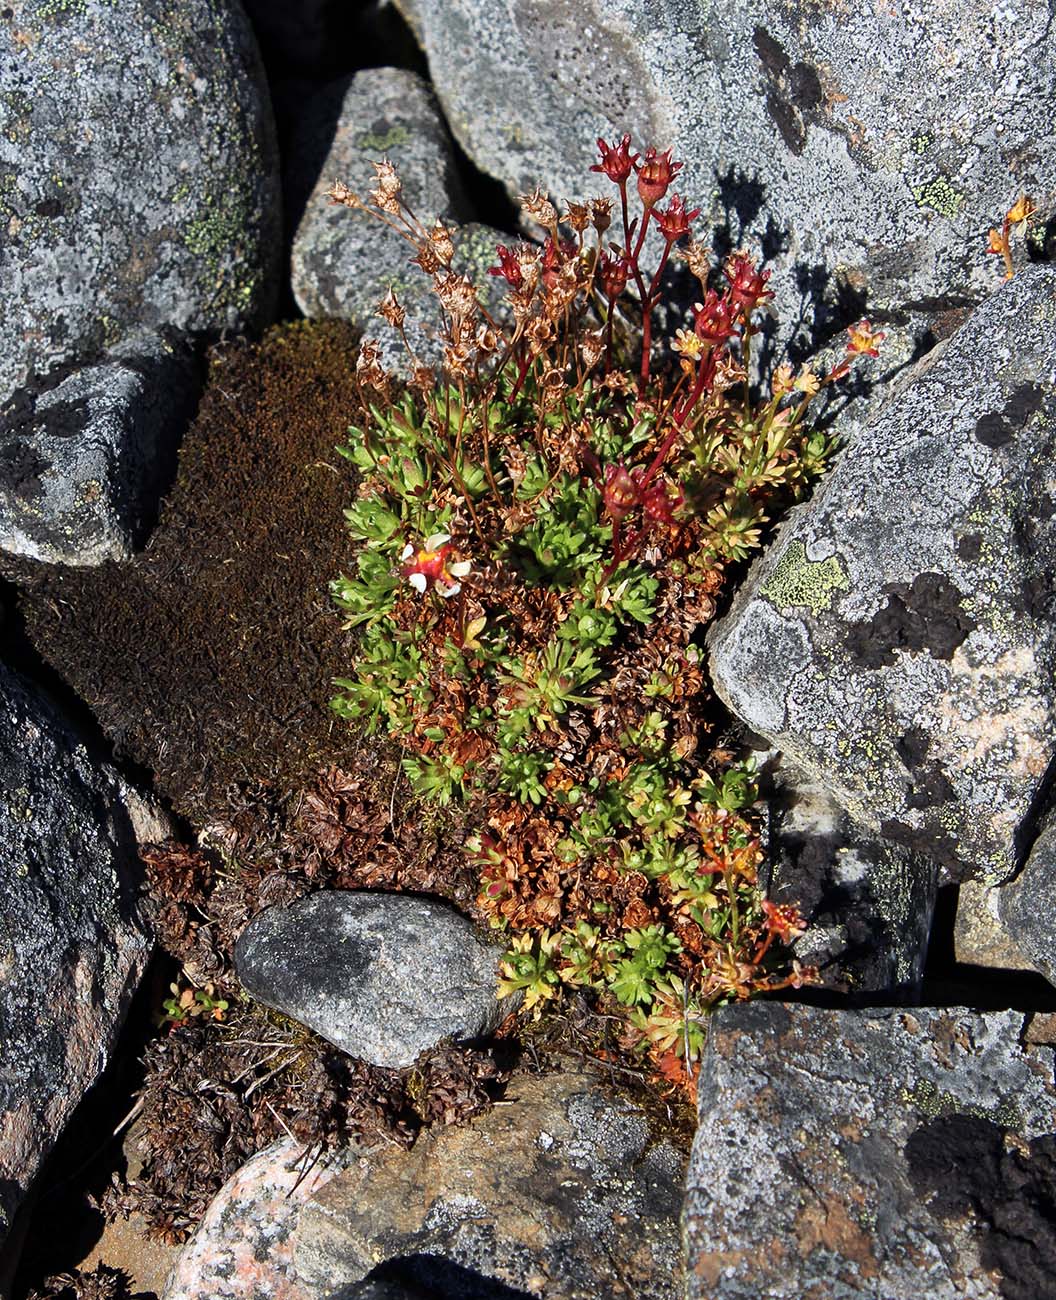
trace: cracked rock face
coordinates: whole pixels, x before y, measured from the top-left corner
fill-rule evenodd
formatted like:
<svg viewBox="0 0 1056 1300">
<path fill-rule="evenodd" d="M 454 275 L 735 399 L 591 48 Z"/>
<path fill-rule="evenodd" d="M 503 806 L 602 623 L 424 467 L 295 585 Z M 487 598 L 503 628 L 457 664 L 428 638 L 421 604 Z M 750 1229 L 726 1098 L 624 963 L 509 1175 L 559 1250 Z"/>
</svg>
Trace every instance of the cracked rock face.
<svg viewBox="0 0 1056 1300">
<path fill-rule="evenodd" d="M 718 690 L 736 714 L 832 791 L 854 817 L 900 845 L 933 858 L 955 877 L 1007 878 L 1033 838 L 1032 812 L 1053 754 L 1056 695 L 1053 576 L 1056 557 L 1056 268 L 1027 267 L 973 315 L 945 346 L 929 355 L 909 381 L 842 453 L 810 503 L 794 511 L 710 638 L 712 670 Z"/>
<path fill-rule="evenodd" d="M 689 1300 L 857 1300 L 861 1297 L 907 1300 L 1029 1300 L 1051 1293 L 1056 1256 L 1052 1184 L 1056 1171 L 1056 1094 L 1051 1047 L 1022 1045 L 1023 1016 L 1013 1011 L 981 1015 L 960 1008 L 843 1012 L 798 1005 L 757 1003 L 723 1010 L 713 1027 L 699 1089 L 700 1123 L 691 1158 L 685 1214 Z"/>
<path fill-rule="evenodd" d="M 381 1067 L 400 1068 L 412 1065 L 418 1056 L 444 1038 L 471 1039 L 487 1034 L 514 1006 L 511 999 L 500 1005 L 496 997 L 500 951 L 477 938 L 470 921 L 446 905 L 417 896 L 346 891 L 319 891 L 287 907 L 273 907 L 257 915 L 241 935 L 234 950 L 238 975 L 248 992 L 258 1000 L 307 1025 L 343 1051 Z"/>
</svg>

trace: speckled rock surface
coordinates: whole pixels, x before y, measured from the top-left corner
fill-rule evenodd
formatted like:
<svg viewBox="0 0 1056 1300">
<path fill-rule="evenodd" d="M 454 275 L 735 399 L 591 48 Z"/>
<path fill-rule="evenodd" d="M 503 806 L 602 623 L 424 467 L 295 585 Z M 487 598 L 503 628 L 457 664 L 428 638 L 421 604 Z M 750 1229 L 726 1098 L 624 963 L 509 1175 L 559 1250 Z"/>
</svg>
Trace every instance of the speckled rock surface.
<svg viewBox="0 0 1056 1300">
<path fill-rule="evenodd" d="M 1051 1294 L 1056 1255 L 1053 1208 L 1056 1165 L 1056 1099 L 1052 1048 L 1020 1046 L 1023 1016 L 1011 1011 L 982 1015 L 963 1010 L 846 1012 L 758 1003 L 724 1011 L 714 1026 L 699 1091 L 700 1123 L 691 1159 L 685 1215 L 690 1300 L 919 1300 L 1025 1300 Z"/>
<path fill-rule="evenodd" d="M 402 1069 L 446 1036 L 467 1040 L 486 1034 L 514 1007 L 496 1000 L 500 949 L 479 940 L 469 920 L 445 904 L 418 896 L 346 891 L 318 891 L 285 908 L 273 907 L 257 915 L 241 935 L 234 950 L 239 978 L 252 997 L 304 1023 L 345 1052 L 380 1066 Z"/>
<path fill-rule="evenodd" d="M 652 1141 L 647 1120 L 633 1105 L 610 1094 L 597 1075 L 570 1073 L 513 1079 L 503 1105 L 461 1127 L 426 1132 L 410 1152 L 383 1148 L 356 1160 L 303 1208 L 296 1233 L 295 1260 L 301 1279 L 320 1300 L 341 1286 L 362 1279 L 377 1263 L 399 1257 L 418 1257 L 424 1268 L 434 1256 L 523 1292 L 553 1300 L 672 1300 L 680 1294 L 678 1218 L 684 1157 L 668 1140 Z"/>
<path fill-rule="evenodd" d="M 290 1139 L 283 1139 L 254 1156 L 223 1185 L 196 1230 L 174 1262 L 162 1300 L 309 1300 L 309 1293 L 298 1280 L 292 1257 L 292 1233 L 303 1205 L 343 1167 L 343 1156 L 313 1163 L 312 1153 Z"/>
<path fill-rule="evenodd" d="M 944 348 L 929 354 L 910 381 L 843 453 L 809 504 L 794 511 L 710 637 L 712 673 L 719 691 L 736 714 L 829 788 L 855 817 L 893 841 L 933 857 L 955 876 L 1008 877 L 1033 831 L 1029 820 L 1053 751 L 1056 649 L 1052 579 L 1056 558 L 1056 268 L 1037 266 L 1026 269 L 984 305 Z"/>
<path fill-rule="evenodd" d="M 131 330 L 171 324 L 194 332 L 267 323 L 276 301 L 281 219 L 273 122 L 254 37 L 240 6 L 213 0 L 159 6 L 151 0 L 11 0 L 0 16 L 0 402 L 35 373 L 42 376 L 58 362 L 111 347 Z"/>
<path fill-rule="evenodd" d="M 774 902 L 796 904 L 809 927 L 793 946 L 800 962 L 818 967 L 824 987 L 847 994 L 883 995 L 890 1001 L 913 999 L 920 990 L 936 898 L 938 874 L 936 863 L 880 838 L 855 824 L 825 788 L 784 765 L 778 770 L 770 802 L 768 895 Z"/>
<path fill-rule="evenodd" d="M 689 195 L 710 204 L 700 222 L 719 231 L 708 245 L 760 244 L 777 269 L 773 283 L 781 316 L 816 344 L 829 330 L 832 317 L 846 322 L 864 309 L 898 312 L 924 306 L 934 316 L 988 291 L 997 278 L 984 235 L 1023 189 L 1051 215 L 1056 198 L 1056 141 L 1050 127 L 1056 100 L 1056 40 L 1045 5 L 1015 0 L 996 9 L 986 0 L 954 4 L 915 0 L 896 6 L 845 6 L 776 0 L 649 0 L 398 0 L 426 49 L 434 83 L 454 133 L 476 164 L 520 192 L 539 181 L 566 199 L 584 193 L 597 135 L 611 140 L 625 132 L 685 159 L 684 187 Z"/>
<path fill-rule="evenodd" d="M 431 90 L 416 74 L 393 68 L 373 68 L 355 74 L 344 93 L 333 141 L 296 233 L 292 254 L 292 284 L 298 306 L 310 318 L 337 316 L 354 321 L 381 344 L 383 360 L 394 369 L 406 370 L 406 352 L 395 330 L 376 315 L 375 308 L 391 287 L 407 311 L 407 338 L 418 355 L 432 365 L 441 354 L 431 335 L 439 322 L 439 305 L 427 276 L 409 262 L 415 251 L 399 234 L 367 214 L 331 204 L 324 194 L 339 179 L 367 200 L 376 178 L 372 163 L 388 157 L 403 180 L 403 199 L 427 229 L 437 218 L 456 224 L 468 214 L 447 130 Z M 454 270 L 471 277 L 484 301 L 502 296 L 487 268 L 496 263 L 495 247 L 505 236 L 485 226 L 470 223 L 457 230 Z M 293 144 L 291 166 L 296 170 L 298 153 L 311 154 L 311 138 Z M 310 112 L 305 130 L 314 130 Z M 320 93 L 332 97 L 333 87 Z"/>
<path fill-rule="evenodd" d="M 0 664 L 0 888 L 4 901 L 0 922 L 0 1240 L 7 1232 L 13 1211 L 81 1098 L 103 1069 L 152 946 L 135 900 L 139 868 L 135 833 L 114 772 L 97 764 L 50 704 L 7 668 Z"/>
<path fill-rule="evenodd" d="M 190 352 L 179 343 L 154 334 L 128 340 L 116 348 L 103 363 L 79 369 L 54 385 L 23 389 L 0 412 L 0 549 L 42 561 L 72 565 L 95 565 L 106 559 L 125 559 L 144 542 L 156 515 L 161 492 L 174 473 L 178 443 L 198 401 L 199 375 Z"/>
</svg>

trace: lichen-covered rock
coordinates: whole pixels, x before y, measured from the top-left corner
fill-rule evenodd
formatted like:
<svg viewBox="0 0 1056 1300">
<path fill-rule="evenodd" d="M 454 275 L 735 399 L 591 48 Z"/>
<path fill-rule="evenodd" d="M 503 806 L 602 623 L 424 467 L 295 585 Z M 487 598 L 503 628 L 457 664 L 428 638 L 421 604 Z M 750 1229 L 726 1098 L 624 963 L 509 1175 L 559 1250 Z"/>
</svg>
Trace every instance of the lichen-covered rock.
<svg viewBox="0 0 1056 1300">
<path fill-rule="evenodd" d="M 956 876 L 1007 877 L 1014 869 L 1053 751 L 1056 696 L 1053 574 L 1056 552 L 1056 269 L 1038 265 L 1022 271 L 935 353 L 844 452 L 809 504 L 794 511 L 711 636 L 712 670 L 718 690 L 736 714 L 834 792 L 846 809 L 890 840 L 934 858 Z"/>
<path fill-rule="evenodd" d="M 132 339 L 118 346 L 102 363 L 77 370 L 49 386 L 22 389 L 0 412 L 0 549 L 42 561 L 79 566 L 98 564 L 107 559 L 125 559 L 142 544 L 157 513 L 160 495 L 174 471 L 178 444 L 195 407 L 200 381 L 190 352 L 178 342 L 153 334 Z"/>
<path fill-rule="evenodd" d="M 689 1300 L 853 1300 L 1023 1300 L 1051 1294 L 1056 1257 L 1056 1104 L 1052 1048 L 1021 1046 L 1022 1016 L 1013 1012 L 980 1015 L 964 1010 L 842 1012 L 804 1006 L 759 1003 L 725 1010 L 713 1027 L 699 1089 L 700 1123 L 690 1162 L 685 1217 Z"/>
<path fill-rule="evenodd" d="M 370 215 L 331 204 L 325 194 L 334 181 L 342 181 L 366 200 L 377 179 L 372 164 L 386 158 L 395 165 L 403 183 L 403 199 L 428 230 L 438 218 L 456 226 L 467 214 L 467 205 L 457 173 L 450 138 L 430 87 L 412 72 L 394 68 L 375 68 L 358 72 L 346 85 L 331 146 L 297 231 L 292 252 L 292 283 L 297 304 L 308 318 L 336 316 L 354 321 L 381 344 L 383 361 L 390 369 L 407 371 L 407 354 L 397 331 L 376 314 L 377 305 L 391 288 L 406 311 L 408 342 L 423 361 L 433 365 L 441 354 L 434 335 L 440 320 L 439 302 L 431 290 L 431 279 L 410 262 L 415 249 L 397 232 Z M 497 301 L 502 294 L 486 270 L 495 263 L 495 246 L 504 236 L 488 227 L 469 222 L 456 231 L 456 257 L 451 269 L 471 277 L 483 301 Z M 298 154 L 313 151 L 310 136 L 294 143 L 291 166 L 296 171 Z M 331 87 L 319 92 L 325 106 L 336 92 Z M 315 131 L 310 107 L 305 131 Z"/>
<path fill-rule="evenodd" d="M 131 331 L 169 324 L 196 332 L 265 324 L 277 299 L 280 219 L 274 130 L 255 41 L 241 7 L 218 0 L 192 0 L 162 7 L 148 0 L 13 0 L 0 16 L 0 400 L 59 362 L 112 346 Z"/>
<path fill-rule="evenodd" d="M 287 907 L 273 907 L 257 915 L 241 935 L 234 950 L 239 978 L 251 996 L 305 1024 L 345 1052 L 379 1066 L 402 1069 L 446 1036 L 468 1040 L 487 1034 L 512 1007 L 496 1000 L 499 950 L 478 939 L 469 920 L 445 904 L 418 896 L 346 891 L 318 891 Z"/>
<path fill-rule="evenodd" d="M 162 1300 L 309 1300 L 310 1293 L 299 1283 L 293 1261 L 292 1233 L 303 1205 L 345 1165 L 346 1154 L 323 1158 L 290 1139 L 280 1140 L 251 1158 L 220 1189 L 195 1232 L 174 1262 Z"/>
<path fill-rule="evenodd" d="M 124 1015 L 153 945 L 136 903 L 138 858 L 135 830 L 115 772 L 94 760 L 56 711 L 15 674 L 0 664 L 0 889 L 4 900 L 0 918 L 0 1041 L 4 1066 L 0 1072 L 0 1241 L 6 1234 L 14 1210 L 83 1095 L 105 1067 Z"/>
<path fill-rule="evenodd" d="M 911 999 L 920 992 L 939 880 L 936 863 L 858 827 L 824 787 L 783 766 L 779 771 L 770 800 L 768 895 L 775 902 L 796 905 L 809 926 L 793 946 L 796 958 L 819 969 L 824 987 L 851 994 L 885 994 L 889 1001 Z"/>
<path fill-rule="evenodd" d="M 672 1300 L 680 1294 L 678 1225 L 683 1157 L 669 1140 L 654 1140 L 643 1112 L 612 1094 L 595 1074 L 569 1073 L 514 1079 L 502 1105 L 464 1126 L 426 1132 L 410 1151 L 380 1148 L 357 1159 L 303 1208 L 296 1231 L 295 1260 L 300 1278 L 320 1300 L 344 1284 L 361 1280 L 381 1261 L 413 1257 L 421 1266 L 413 1279 L 428 1284 L 430 1259 L 436 1259 L 434 1286 L 445 1264 L 453 1264 L 522 1292 L 555 1300 L 596 1300 L 599 1296 L 644 1300 Z M 441 1285 L 426 1294 L 449 1294 Z"/>
<path fill-rule="evenodd" d="M 672 149 L 686 164 L 680 187 L 696 200 L 712 198 L 700 221 L 716 249 L 754 243 L 772 260 L 779 316 L 813 345 L 864 311 L 926 310 L 933 319 L 988 291 L 996 277 L 993 259 L 984 255 L 985 232 L 1024 189 L 1051 215 L 1056 198 L 1056 142 L 1050 126 L 1056 102 L 1056 37 L 1044 5 L 1015 0 L 996 11 L 989 0 L 970 0 L 955 6 L 912 0 L 897 6 L 815 4 L 802 0 L 738 0 L 720 5 L 674 0 L 398 0 L 427 52 L 432 77 L 452 130 L 474 162 L 519 193 L 539 182 L 564 199 L 586 192 L 595 139 L 631 132 L 636 141 Z"/>
</svg>

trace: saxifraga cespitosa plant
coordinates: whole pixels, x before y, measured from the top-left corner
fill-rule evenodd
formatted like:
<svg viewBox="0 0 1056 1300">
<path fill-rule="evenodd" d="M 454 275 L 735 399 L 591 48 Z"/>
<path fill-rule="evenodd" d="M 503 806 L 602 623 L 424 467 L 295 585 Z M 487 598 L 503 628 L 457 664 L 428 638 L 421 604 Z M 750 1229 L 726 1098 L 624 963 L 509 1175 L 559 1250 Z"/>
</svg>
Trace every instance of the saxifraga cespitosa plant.
<svg viewBox="0 0 1056 1300">
<path fill-rule="evenodd" d="M 757 796 L 750 766 L 707 767 L 699 749 L 707 730 L 699 643 L 729 565 L 758 546 L 764 524 L 822 470 L 833 443 L 805 419 L 811 398 L 846 374 L 856 353 L 876 356 L 880 336 L 864 320 L 849 330 L 845 357 L 824 376 L 780 366 L 765 396 L 755 399 L 748 375 L 755 314 L 772 295 L 749 253 L 734 252 L 716 273 L 699 243 L 679 249 L 699 211 L 668 192 L 681 164 L 652 148 L 637 156 L 628 137 L 601 148 L 596 170 L 612 181 L 618 196 L 568 204 L 564 216 L 538 191 L 523 199 L 524 214 L 542 229 L 541 243 L 499 247 L 492 273 L 506 285 L 502 310 L 488 312 L 469 279 L 453 271 L 454 233 L 440 222 L 426 230 L 401 200 L 401 183 L 390 162 L 379 163 L 371 205 L 337 182 L 331 200 L 372 214 L 407 238 L 442 307 L 440 372 L 416 357 L 404 331 L 404 310 L 391 292 L 377 308 L 408 347 L 410 379 L 401 386 L 381 366 L 377 342 L 363 340 L 356 366 L 367 416 L 342 450 L 362 475 L 347 525 L 361 544 L 355 573 L 332 584 L 348 626 L 362 629 L 355 675 L 338 681 L 337 713 L 398 738 L 413 788 L 434 801 L 476 800 L 481 828 L 467 844 L 480 869 L 479 908 L 510 936 L 500 991 L 524 990 L 526 1008 L 537 1009 L 571 985 L 626 1008 L 627 1033 L 670 1078 L 687 1080 L 703 1041 L 703 1015 L 720 1003 L 806 982 L 815 976 L 788 959 L 787 945 L 804 927 L 795 910 L 765 901 L 758 886 L 759 838 L 746 812 Z M 678 255 L 702 285 L 691 328 L 676 328 L 666 367 L 652 334 L 664 271 Z M 661 252 L 651 272 L 642 263 L 649 231 Z"/>
</svg>

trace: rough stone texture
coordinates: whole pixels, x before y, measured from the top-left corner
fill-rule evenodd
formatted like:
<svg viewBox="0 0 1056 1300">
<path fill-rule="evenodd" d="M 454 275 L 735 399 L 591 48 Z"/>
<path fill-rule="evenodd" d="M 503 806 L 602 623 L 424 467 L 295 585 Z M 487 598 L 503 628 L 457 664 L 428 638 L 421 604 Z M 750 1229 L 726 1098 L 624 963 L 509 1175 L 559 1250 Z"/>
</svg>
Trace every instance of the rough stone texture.
<svg viewBox="0 0 1056 1300">
<path fill-rule="evenodd" d="M 342 180 L 366 200 L 376 180 L 372 162 L 388 157 L 402 177 L 404 201 L 428 229 L 437 218 L 456 224 L 469 213 L 455 167 L 450 138 L 429 86 L 413 73 L 392 67 L 361 70 L 348 82 L 338 114 L 332 145 L 308 200 L 292 249 L 292 285 L 298 306 L 310 318 L 337 316 L 351 320 L 380 342 L 384 361 L 393 369 L 406 370 L 406 352 L 397 332 L 376 314 L 375 308 L 391 287 L 406 310 L 408 341 L 422 359 L 432 364 L 441 354 L 431 334 L 439 322 L 439 305 L 430 288 L 431 280 L 410 262 L 415 250 L 405 239 L 370 215 L 331 204 L 324 194 L 335 180 Z M 495 244 L 511 237 L 471 222 L 457 232 L 454 270 L 471 277 L 483 299 L 497 301 L 502 294 L 486 269 L 495 263 Z M 325 118 L 337 90 L 331 86 L 320 92 L 320 104 L 306 116 L 305 134 L 293 145 L 290 167 L 296 175 L 300 156 L 312 157 L 319 116 Z"/>
<path fill-rule="evenodd" d="M 51 386 L 22 389 L 0 414 L 0 549 L 42 561 L 80 566 L 127 558 L 143 541 L 156 518 L 159 497 L 174 473 L 178 443 L 194 410 L 199 390 L 199 376 L 190 352 L 160 335 L 147 335 L 119 345 L 105 362 L 76 371 Z"/>
<path fill-rule="evenodd" d="M 257 915 L 240 937 L 234 951 L 239 978 L 251 996 L 305 1024 L 344 1051 L 378 1066 L 403 1068 L 447 1036 L 468 1040 L 488 1033 L 513 1007 L 496 999 L 500 951 L 478 939 L 470 922 L 452 908 L 431 899 L 407 895 L 321 890 L 286 908 L 273 907 Z"/>
<path fill-rule="evenodd" d="M 1015 878 L 997 891 L 997 912 L 1003 927 L 1031 968 L 1041 974 L 1052 984 L 1056 985 L 1056 815 L 1050 813 L 1040 834 L 1034 844 L 1022 870 Z"/>
<path fill-rule="evenodd" d="M 672 1300 L 680 1294 L 678 1222 L 683 1156 L 668 1140 L 652 1141 L 647 1120 L 635 1106 L 610 1094 L 596 1075 L 570 1073 L 514 1079 L 502 1105 L 462 1127 L 426 1132 L 410 1152 L 381 1148 L 356 1160 L 303 1208 L 296 1233 L 295 1260 L 301 1279 L 320 1298 L 362 1277 L 383 1260 L 414 1257 L 419 1261 L 421 1282 L 440 1282 L 446 1272 L 435 1257 L 546 1300 L 596 1300 L 600 1296 L 632 1300 Z"/>
<path fill-rule="evenodd" d="M 1024 971 L 1034 969 L 1033 964 L 1020 946 L 1005 927 L 999 912 L 999 903 L 1004 887 L 993 887 L 980 880 L 962 882 L 958 889 L 954 929 L 954 959 L 959 963 L 996 969 Z"/>
<path fill-rule="evenodd" d="M 223 1185 L 194 1233 L 174 1263 L 162 1300 L 308 1300 L 310 1294 L 299 1282 L 293 1262 L 292 1234 L 304 1203 L 339 1171 L 346 1156 L 314 1161 L 312 1152 L 290 1139 L 280 1140 L 254 1156 Z"/>
<path fill-rule="evenodd" d="M 195 332 L 263 324 L 275 310 L 281 227 L 274 129 L 253 33 L 239 6 L 219 0 L 189 0 L 176 6 L 149 0 L 13 0 L 0 13 L 0 399 L 61 361 L 112 346 L 132 330 L 172 324 Z"/>
<path fill-rule="evenodd" d="M 715 249 L 754 243 L 774 262 L 779 315 L 812 345 L 868 308 L 895 316 L 924 307 L 933 318 L 987 292 L 997 278 L 984 236 L 1022 189 L 1053 215 L 1056 149 L 1050 123 L 1056 99 L 1056 38 L 1045 5 L 1015 0 L 996 10 L 987 0 L 851 7 L 798 0 L 738 0 L 720 3 L 685 0 L 398 0 L 428 55 L 431 74 L 453 132 L 475 163 L 519 193 L 539 182 L 567 199 L 604 184 L 587 173 L 598 135 L 610 140 L 625 132 L 686 159 L 683 188 L 696 201 L 710 202 L 700 221 Z"/>
<path fill-rule="evenodd" d="M 713 1028 L 699 1091 L 700 1123 L 691 1159 L 685 1217 L 689 1300 L 865 1300 L 1026 1300 L 1051 1295 L 1055 1250 L 1053 1176 L 1056 1171 L 1056 1099 L 1052 1048 L 1020 1046 L 1023 1017 L 1011 1011 L 981 1016 L 965 1010 L 842 1012 L 770 1003 L 725 1010 Z"/>
<path fill-rule="evenodd" d="M 1053 568 L 1056 563 L 1056 269 L 1037 265 L 1020 273 L 919 366 L 913 379 L 844 452 L 809 504 L 794 511 L 710 638 L 712 671 L 717 687 L 733 711 L 832 791 L 853 816 L 895 842 L 934 858 L 955 876 L 1007 877 L 1015 868 L 1052 753 L 1054 706 Z"/>
<path fill-rule="evenodd" d="M 824 787 L 787 768 L 781 768 L 770 801 L 768 894 L 775 902 L 796 904 L 809 927 L 793 947 L 801 962 L 819 967 L 824 986 L 838 991 L 894 1000 L 913 999 L 921 987 L 939 876 L 936 863 L 858 828 Z"/>
<path fill-rule="evenodd" d="M 5 902 L 0 918 L 0 1039 L 3 1067 L 0 1071 L 0 1240 L 6 1233 L 14 1210 L 74 1108 L 106 1064 L 118 1030 L 152 946 L 134 899 L 139 867 L 136 839 L 115 772 L 96 763 L 47 702 L 0 664 L 0 888 Z"/>
</svg>

